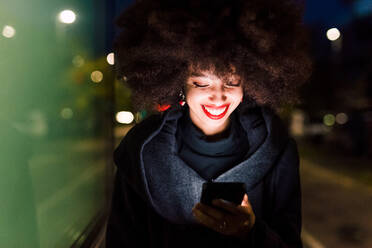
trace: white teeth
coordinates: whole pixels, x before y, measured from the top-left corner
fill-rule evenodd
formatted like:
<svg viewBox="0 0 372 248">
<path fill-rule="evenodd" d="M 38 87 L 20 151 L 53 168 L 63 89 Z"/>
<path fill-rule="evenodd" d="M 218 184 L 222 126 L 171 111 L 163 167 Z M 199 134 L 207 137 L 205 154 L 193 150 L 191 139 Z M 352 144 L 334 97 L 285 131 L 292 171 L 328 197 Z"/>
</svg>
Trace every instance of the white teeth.
<svg viewBox="0 0 372 248">
<path fill-rule="evenodd" d="M 205 108 L 210 114 L 215 115 L 219 115 L 223 113 L 226 109 L 228 107 L 226 107 L 219 109 L 207 108 L 209 107 L 204 106 Z"/>
</svg>

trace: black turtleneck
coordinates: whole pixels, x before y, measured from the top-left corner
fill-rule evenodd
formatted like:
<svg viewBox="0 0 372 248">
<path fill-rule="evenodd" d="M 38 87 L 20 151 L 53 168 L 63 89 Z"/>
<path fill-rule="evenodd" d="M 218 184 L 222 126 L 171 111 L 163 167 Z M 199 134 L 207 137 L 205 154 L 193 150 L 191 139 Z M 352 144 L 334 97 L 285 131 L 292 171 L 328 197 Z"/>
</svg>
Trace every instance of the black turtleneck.
<svg viewBox="0 0 372 248">
<path fill-rule="evenodd" d="M 184 115 L 180 120 L 178 124 L 178 130 L 177 135 L 179 156 L 202 177 L 207 180 L 211 180 L 217 177 L 224 172 L 238 164 L 243 160 L 248 151 L 249 146 L 246 132 L 244 130 L 237 119 L 237 115 L 234 112 L 230 117 L 231 119 L 229 127 L 222 133 L 218 135 L 220 137 L 209 137 L 204 135 L 201 130 L 192 123 L 187 110 Z"/>
</svg>

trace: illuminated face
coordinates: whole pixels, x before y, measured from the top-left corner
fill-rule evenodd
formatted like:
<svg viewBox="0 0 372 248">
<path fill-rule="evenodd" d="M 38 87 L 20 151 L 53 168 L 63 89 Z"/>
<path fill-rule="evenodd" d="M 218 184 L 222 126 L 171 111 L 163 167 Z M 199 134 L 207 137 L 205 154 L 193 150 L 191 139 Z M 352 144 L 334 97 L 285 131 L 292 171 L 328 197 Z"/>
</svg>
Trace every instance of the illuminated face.
<svg viewBox="0 0 372 248">
<path fill-rule="evenodd" d="M 241 82 L 238 76 L 232 76 L 228 78 L 221 78 L 210 72 L 204 71 L 199 73 L 193 74 L 187 79 L 185 92 L 186 98 L 186 103 L 188 104 L 189 108 L 190 117 L 192 121 L 198 128 L 202 130 L 205 135 L 212 135 L 217 134 L 225 130 L 229 123 L 231 114 L 238 106 L 241 102 L 243 97 L 243 91 Z"/>
</svg>

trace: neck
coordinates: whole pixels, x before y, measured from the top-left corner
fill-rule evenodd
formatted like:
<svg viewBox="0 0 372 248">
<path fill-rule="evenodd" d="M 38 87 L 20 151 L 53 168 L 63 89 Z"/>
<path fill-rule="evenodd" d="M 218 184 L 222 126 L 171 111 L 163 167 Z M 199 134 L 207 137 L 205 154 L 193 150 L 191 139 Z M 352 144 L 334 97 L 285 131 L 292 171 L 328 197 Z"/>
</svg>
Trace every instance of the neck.
<svg viewBox="0 0 372 248">
<path fill-rule="evenodd" d="M 194 120 L 193 116 L 191 115 L 190 114 L 190 118 L 192 122 L 203 134 L 209 138 L 213 139 L 218 138 L 216 139 L 224 137 L 226 133 L 225 131 L 229 129 L 228 128 L 230 123 L 230 117 L 223 123 L 221 125 L 215 126 L 211 126 L 199 125 L 201 124 L 197 121 L 199 120 Z"/>
</svg>

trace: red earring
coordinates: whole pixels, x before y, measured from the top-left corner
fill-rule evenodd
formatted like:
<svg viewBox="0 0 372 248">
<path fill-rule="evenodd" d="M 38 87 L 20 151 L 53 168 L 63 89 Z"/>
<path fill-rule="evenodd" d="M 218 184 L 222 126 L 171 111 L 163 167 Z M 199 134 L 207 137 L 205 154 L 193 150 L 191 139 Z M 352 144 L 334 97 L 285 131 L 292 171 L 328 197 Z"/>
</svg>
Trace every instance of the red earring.
<svg viewBox="0 0 372 248">
<path fill-rule="evenodd" d="M 158 104 L 156 108 L 158 110 L 156 111 L 163 112 L 170 108 L 172 106 L 170 105 L 162 105 Z"/>
</svg>

